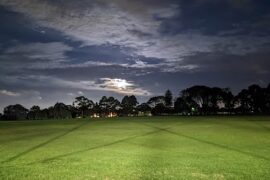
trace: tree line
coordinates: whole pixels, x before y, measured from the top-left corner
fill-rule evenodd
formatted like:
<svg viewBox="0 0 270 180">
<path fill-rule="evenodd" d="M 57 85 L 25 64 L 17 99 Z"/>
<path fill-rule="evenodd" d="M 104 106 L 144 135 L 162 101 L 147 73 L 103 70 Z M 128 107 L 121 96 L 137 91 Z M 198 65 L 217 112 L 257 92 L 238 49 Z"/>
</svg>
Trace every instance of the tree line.
<svg viewBox="0 0 270 180">
<path fill-rule="evenodd" d="M 146 102 L 139 104 L 136 97 L 134 95 L 128 96 L 124 96 L 121 102 L 116 98 L 103 96 L 99 102 L 95 102 L 83 96 L 76 97 L 72 105 L 67 105 L 58 102 L 53 106 L 43 109 L 35 105 L 29 109 L 26 108 L 20 104 L 10 105 L 4 108 L 3 115 L 0 113 L 0 120 L 22 120 L 63 119 L 86 117 L 102 117 L 125 116 L 143 116 L 174 115 L 204 115 L 227 114 L 270 114 L 270 84 L 265 88 L 255 84 L 245 89 L 241 90 L 235 97 L 229 88 L 225 88 L 202 86 L 197 85 L 183 90 L 179 93 L 178 97 L 174 98 L 170 90 L 167 90 L 164 95 L 152 97 Z"/>
</svg>

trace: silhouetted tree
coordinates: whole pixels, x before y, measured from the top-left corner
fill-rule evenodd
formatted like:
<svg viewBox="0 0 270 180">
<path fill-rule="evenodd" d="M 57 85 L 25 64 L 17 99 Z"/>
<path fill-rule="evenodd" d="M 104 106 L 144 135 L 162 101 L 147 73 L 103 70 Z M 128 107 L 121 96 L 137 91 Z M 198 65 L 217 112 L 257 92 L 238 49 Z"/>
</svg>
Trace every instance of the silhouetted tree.
<svg viewBox="0 0 270 180">
<path fill-rule="evenodd" d="M 39 119 L 44 120 L 48 119 L 48 109 L 44 108 L 46 109 L 42 109 L 38 114 Z"/>
<path fill-rule="evenodd" d="M 209 110 L 209 105 L 211 100 L 209 96 L 210 92 L 210 88 L 206 86 L 195 86 L 188 88 L 182 91 L 182 98 L 187 101 L 191 101 L 196 103 L 199 108 L 200 112 L 205 113 L 207 113 Z"/>
<path fill-rule="evenodd" d="M 156 97 L 151 97 L 147 102 L 148 105 L 152 108 L 153 108 L 157 105 L 159 104 L 163 104 L 165 107 L 165 97 L 163 96 L 154 96 Z"/>
<path fill-rule="evenodd" d="M 67 105 L 68 110 L 72 113 L 71 114 L 72 118 L 76 118 L 79 114 L 81 114 L 79 110 L 75 107 L 71 105 Z"/>
<path fill-rule="evenodd" d="M 251 112 L 251 104 L 248 91 L 247 89 L 242 89 L 244 90 L 241 90 L 235 98 L 236 105 L 238 106 L 237 111 L 239 113 L 246 113 Z"/>
<path fill-rule="evenodd" d="M 39 115 L 40 111 L 41 111 L 39 106 L 34 105 L 34 106 L 31 107 L 29 112 L 27 116 L 27 119 L 31 120 L 35 120 L 39 119 Z"/>
<path fill-rule="evenodd" d="M 180 94 L 181 96 L 178 98 L 177 99 L 175 103 L 175 108 L 176 112 L 184 114 L 184 115 L 189 114 L 198 114 L 199 108 L 200 108 L 198 104 L 191 98 L 193 97 L 187 96 L 183 96 L 182 94 L 183 90 Z"/>
<path fill-rule="evenodd" d="M 191 108 L 193 107 L 190 107 L 187 103 L 182 97 L 179 97 L 175 100 L 174 105 L 174 110 L 176 113 L 187 114 L 191 112 Z"/>
<path fill-rule="evenodd" d="M 151 112 L 152 109 L 151 108 L 147 103 L 143 103 L 139 105 L 136 107 L 136 109 L 138 113 L 138 115 L 143 116 L 148 116 L 152 115 Z"/>
<path fill-rule="evenodd" d="M 266 107 L 265 113 L 270 114 L 270 84 L 269 84 L 265 91 L 266 91 L 265 101 L 266 101 L 265 107 Z"/>
<path fill-rule="evenodd" d="M 138 106 L 138 101 L 134 95 L 123 97 L 121 103 L 113 97 L 108 97 L 104 96 L 100 99 L 99 103 L 95 103 L 83 96 L 76 97 L 73 106 L 61 103 L 57 103 L 53 106 L 43 110 L 38 106 L 33 106 L 29 111 L 20 104 L 12 105 L 5 107 L 3 116 L 0 113 L 0 119 L 13 120 L 34 119 L 51 119 L 55 118 L 59 119 L 74 118 L 78 115 L 85 116 L 95 113 L 105 116 L 109 115 L 109 113 L 116 113 L 124 115 L 133 115 L 139 112 L 144 113 L 151 111 L 152 115 L 162 115 L 174 113 L 184 114 L 215 114 L 221 112 L 227 112 L 232 113 L 232 112 L 245 114 L 252 113 L 257 114 L 266 113 L 270 114 L 270 84 L 265 88 L 261 87 L 258 85 L 252 85 L 247 88 L 242 90 L 235 97 L 228 88 L 221 89 L 223 88 L 215 87 L 211 88 L 206 86 L 193 86 L 180 92 L 180 96 L 174 101 L 174 106 L 172 106 L 172 94 L 170 90 L 166 91 L 164 96 L 158 96 L 152 97 L 146 102 Z"/>
<path fill-rule="evenodd" d="M 157 104 L 152 110 L 151 113 L 154 115 L 164 115 L 162 114 L 167 113 L 166 108 L 166 106 L 162 103 Z"/>
<path fill-rule="evenodd" d="M 230 90 L 229 88 L 224 88 L 226 89 L 222 89 L 222 100 L 224 104 L 224 107 L 225 111 L 230 113 L 231 114 L 234 108 L 235 104 L 234 100 L 234 96 Z"/>
<path fill-rule="evenodd" d="M 137 106 L 137 110 L 143 112 L 151 111 L 151 107 L 146 103 L 143 103 Z"/>
<path fill-rule="evenodd" d="M 93 108 L 93 113 L 97 113 L 95 114 L 99 115 L 101 114 L 101 110 L 99 104 L 97 103 L 96 102 Z"/>
<path fill-rule="evenodd" d="M 27 109 L 21 105 L 19 104 L 15 104 L 17 105 L 10 105 L 4 108 L 4 119 L 7 120 L 26 120 L 27 118 L 28 109 Z"/>
<path fill-rule="evenodd" d="M 80 97 L 76 97 L 74 103 L 73 101 L 73 106 L 77 108 L 79 111 L 81 116 L 84 117 L 91 114 L 91 110 L 94 106 L 94 102 L 83 96 L 78 96 Z"/>
<path fill-rule="evenodd" d="M 173 99 L 172 94 L 170 90 L 167 90 L 165 93 L 164 99 L 165 101 L 165 106 L 167 107 L 171 107 L 172 105 L 172 97 Z"/>
<path fill-rule="evenodd" d="M 122 111 L 121 109 L 121 111 L 123 115 L 135 115 L 136 113 L 136 107 L 138 103 L 138 102 L 135 96 L 133 95 L 129 96 L 124 96 L 121 102 Z"/>
<path fill-rule="evenodd" d="M 52 106 L 48 107 L 46 111 L 47 111 L 48 117 L 49 119 L 53 119 L 54 117 L 54 108 L 55 107 Z"/>
<path fill-rule="evenodd" d="M 192 104 L 192 106 L 194 106 L 194 102 L 196 103 L 195 107 L 192 108 L 198 108 L 199 112 L 204 114 L 217 113 L 215 112 L 219 111 L 220 105 L 222 103 L 223 99 L 223 90 L 220 88 L 216 87 L 212 88 L 205 86 L 193 86 L 182 91 L 181 93 L 181 97 L 182 97 L 184 101 L 186 101 Z"/>
<path fill-rule="evenodd" d="M 103 96 L 99 102 L 99 107 L 101 114 L 101 116 L 105 116 L 109 114 L 111 112 L 117 112 L 120 107 L 120 102 L 116 99 L 113 97 L 109 97 Z"/>
<path fill-rule="evenodd" d="M 114 112 L 118 111 L 121 107 L 121 103 L 115 98 L 113 97 L 109 97 L 107 100 L 108 104 L 108 108 L 109 112 Z"/>
<path fill-rule="evenodd" d="M 266 100 L 267 94 L 267 89 L 261 88 L 260 86 L 256 85 L 252 85 L 247 88 L 249 89 L 244 89 L 236 96 L 236 100 L 239 105 L 239 106 L 238 110 L 242 113 L 261 113 L 267 111 L 267 98 Z"/>
<path fill-rule="evenodd" d="M 67 106 L 63 103 L 56 103 L 53 108 L 53 118 L 58 119 L 68 119 L 72 117 L 72 115 L 70 111 L 69 110 L 68 106 Z"/>
<path fill-rule="evenodd" d="M 258 85 L 252 85 L 248 87 L 248 90 L 250 98 L 250 102 L 251 108 L 254 113 L 261 113 L 265 111 L 266 109 L 266 100 L 265 98 L 267 93 L 265 88 L 262 88 Z"/>
<path fill-rule="evenodd" d="M 217 87 L 212 87 L 214 88 L 209 88 L 208 91 L 210 91 L 206 94 L 208 95 L 210 100 L 207 107 L 208 108 L 207 111 L 208 113 L 212 113 L 216 114 L 219 110 L 220 109 L 220 105 L 223 103 L 223 99 L 222 94 L 223 96 L 223 91 L 222 89 Z"/>
<path fill-rule="evenodd" d="M 109 106 L 107 101 L 108 101 L 106 96 L 104 96 L 100 99 L 99 103 L 100 113 L 106 115 L 108 112 Z"/>
</svg>

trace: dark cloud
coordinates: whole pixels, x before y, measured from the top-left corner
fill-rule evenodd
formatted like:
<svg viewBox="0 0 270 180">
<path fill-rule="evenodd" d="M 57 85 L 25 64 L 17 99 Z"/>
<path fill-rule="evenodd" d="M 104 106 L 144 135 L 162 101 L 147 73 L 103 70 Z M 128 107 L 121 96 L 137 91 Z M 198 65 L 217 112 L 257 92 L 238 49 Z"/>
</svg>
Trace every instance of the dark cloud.
<svg viewBox="0 0 270 180">
<path fill-rule="evenodd" d="M 186 31 L 193 30 L 199 31 L 204 34 L 211 35 L 216 35 L 223 32 L 227 31 L 231 32 L 230 35 L 251 34 L 269 35 L 269 23 L 270 2 L 267 0 L 258 1 L 254 0 L 219 0 L 215 1 L 209 0 L 192 0 L 188 1 L 181 1 L 181 12 L 179 15 L 172 18 L 168 20 L 165 20 L 160 28 L 160 32 L 164 34 L 174 34 L 181 33 Z"/>
</svg>

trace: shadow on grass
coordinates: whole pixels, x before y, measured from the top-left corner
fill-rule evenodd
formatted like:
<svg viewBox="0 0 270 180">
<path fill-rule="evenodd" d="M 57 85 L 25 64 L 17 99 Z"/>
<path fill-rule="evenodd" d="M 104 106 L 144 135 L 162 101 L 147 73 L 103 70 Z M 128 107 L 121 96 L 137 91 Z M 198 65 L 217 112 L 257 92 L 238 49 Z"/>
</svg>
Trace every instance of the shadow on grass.
<svg viewBox="0 0 270 180">
<path fill-rule="evenodd" d="M 54 133 L 52 132 L 38 132 L 36 133 L 32 133 L 28 135 L 25 135 L 20 137 L 12 138 L 8 138 L 4 140 L 0 141 L 0 144 L 3 145 L 4 145 L 18 141 L 23 141 L 28 140 L 33 138 L 37 138 L 46 136 L 51 135 Z"/>
<path fill-rule="evenodd" d="M 158 129 L 159 130 L 148 132 L 143 134 L 137 135 L 130 137 L 122 139 L 105 144 L 100 145 L 92 147 L 77 151 L 64 154 L 60 155 L 45 159 L 41 161 L 31 162 L 33 163 L 29 163 L 26 165 L 30 165 L 38 163 L 46 163 L 60 158 L 65 157 L 72 155 L 89 151 L 98 149 L 103 147 L 107 147 L 113 145 L 128 141 L 139 137 L 147 136 L 153 134 L 170 129 L 173 127 L 169 127 L 165 128 L 158 128 Z M 196 121 L 190 121 L 185 123 L 183 124 L 187 124 L 195 122 Z M 134 122 L 133 123 L 138 124 L 142 124 L 144 123 L 138 122 Z M 155 129 L 157 129 L 157 128 L 152 126 L 148 126 Z M 178 122 L 176 123 L 174 123 L 174 125 L 180 123 Z"/>
<path fill-rule="evenodd" d="M 85 122 L 63 133 L 48 140 L 35 146 L 20 153 L 1 162 L 2 163 L 7 163 L 15 160 L 27 154 L 32 152 L 33 151 L 46 145 L 66 135 L 73 132 L 74 131 L 85 125 L 89 121 Z"/>
<path fill-rule="evenodd" d="M 249 130 L 258 131 L 258 126 L 259 127 L 262 129 L 259 129 L 259 130 L 264 129 L 262 130 L 270 131 L 270 127 L 265 126 L 260 123 L 264 122 L 268 122 L 267 121 L 255 120 L 247 120 L 243 122 L 242 122 L 239 124 L 233 123 L 235 124 L 232 124 L 230 123 L 235 121 L 230 121 L 226 122 L 224 121 L 220 121 L 212 120 L 211 123 L 223 125 L 234 128 L 235 130 L 235 128 L 243 130 Z M 247 124 L 248 125 L 244 124 L 248 122 L 249 123 L 255 124 L 257 126 L 255 127 L 256 126 L 251 126 Z"/>
<path fill-rule="evenodd" d="M 27 164 L 28 165 L 30 165 L 38 163 L 46 163 L 54 160 L 57 159 L 65 157 L 72 155 L 75 155 L 81 153 L 98 149 L 105 147 L 111 146 L 117 144 L 124 142 L 140 137 L 146 136 L 160 132 L 163 130 L 167 130 L 165 129 L 161 129 L 153 131 L 138 135 L 133 136 L 126 138 L 125 138 L 115 141 L 100 145 L 84 149 L 73 152 L 68 153 L 60 155 L 45 159 L 41 161 L 32 162 Z"/>
<path fill-rule="evenodd" d="M 263 129 L 267 131 L 270 131 L 270 127 L 264 126 L 266 125 L 260 124 L 264 121 L 259 122 L 261 121 L 249 121 L 252 122 Z"/>
<path fill-rule="evenodd" d="M 182 137 L 196 141 L 202 143 L 210 145 L 221 148 L 222 149 L 228 150 L 243 154 L 249 156 L 250 156 L 257 159 L 262 159 L 268 161 L 270 161 L 270 159 L 266 157 L 262 156 L 252 153 L 240 150 L 236 148 L 227 146 L 225 145 L 219 144 L 214 142 L 208 141 L 194 137 L 186 135 L 181 133 L 177 133 L 169 130 L 167 129 L 163 129 L 158 127 L 152 126 L 152 127 L 166 132 L 177 136 Z M 149 126 L 151 125 L 146 125 Z"/>
</svg>

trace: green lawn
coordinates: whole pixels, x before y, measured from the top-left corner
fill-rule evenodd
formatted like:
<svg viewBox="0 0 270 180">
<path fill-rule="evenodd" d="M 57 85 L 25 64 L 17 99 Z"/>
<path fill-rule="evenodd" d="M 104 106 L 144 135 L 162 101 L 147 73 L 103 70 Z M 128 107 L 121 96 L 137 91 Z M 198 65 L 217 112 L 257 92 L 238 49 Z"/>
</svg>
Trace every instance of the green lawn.
<svg viewBox="0 0 270 180">
<path fill-rule="evenodd" d="M 0 179 L 99 179 L 226 179 L 270 179 L 270 117 L 257 117 L 168 117 L 126 118 L 75 120 L 26 121 L 22 122 L 0 122 Z"/>
</svg>

